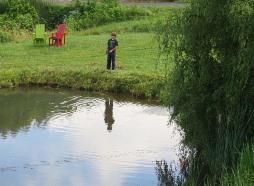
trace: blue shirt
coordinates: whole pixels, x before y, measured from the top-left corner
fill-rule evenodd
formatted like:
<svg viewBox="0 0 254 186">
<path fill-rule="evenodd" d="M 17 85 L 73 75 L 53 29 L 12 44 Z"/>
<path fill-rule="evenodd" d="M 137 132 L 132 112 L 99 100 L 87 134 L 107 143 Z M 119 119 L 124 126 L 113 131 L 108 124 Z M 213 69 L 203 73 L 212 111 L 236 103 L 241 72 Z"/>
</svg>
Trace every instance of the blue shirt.
<svg viewBox="0 0 254 186">
<path fill-rule="evenodd" d="M 108 51 L 116 47 L 117 45 L 118 47 L 118 41 L 116 39 L 112 39 L 112 38 L 108 40 Z M 116 52 L 116 50 L 115 50 L 111 53 L 109 54 L 115 54 Z"/>
</svg>

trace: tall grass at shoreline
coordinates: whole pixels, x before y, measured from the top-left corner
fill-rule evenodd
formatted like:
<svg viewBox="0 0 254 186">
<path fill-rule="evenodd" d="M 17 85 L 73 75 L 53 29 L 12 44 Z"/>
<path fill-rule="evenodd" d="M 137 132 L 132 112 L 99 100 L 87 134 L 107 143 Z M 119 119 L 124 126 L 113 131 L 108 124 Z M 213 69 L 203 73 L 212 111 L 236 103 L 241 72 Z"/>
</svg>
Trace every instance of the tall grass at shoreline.
<svg viewBox="0 0 254 186">
<path fill-rule="evenodd" d="M 254 158 L 253 160 L 254 154 L 254 146 L 252 145 L 247 144 L 243 149 L 240 154 L 239 156 L 239 160 L 236 165 L 232 170 L 227 172 L 222 178 L 222 185 L 249 185 L 254 185 Z"/>
</svg>

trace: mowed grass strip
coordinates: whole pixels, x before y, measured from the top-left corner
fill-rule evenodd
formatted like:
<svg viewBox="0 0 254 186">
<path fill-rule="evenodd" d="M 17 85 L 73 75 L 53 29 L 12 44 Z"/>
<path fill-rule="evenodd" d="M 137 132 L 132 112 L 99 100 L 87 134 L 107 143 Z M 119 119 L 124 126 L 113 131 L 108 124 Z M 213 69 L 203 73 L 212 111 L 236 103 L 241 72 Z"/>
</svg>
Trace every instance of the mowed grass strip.
<svg viewBox="0 0 254 186">
<path fill-rule="evenodd" d="M 161 89 L 164 83 L 164 76 L 165 70 L 163 65 L 156 64 L 158 54 L 157 43 L 152 33 L 120 33 L 117 37 L 119 43 L 119 47 L 117 51 L 117 70 L 113 71 L 106 70 L 106 47 L 107 41 L 110 37 L 110 33 L 98 35 L 86 35 L 79 33 L 71 32 L 67 33 L 66 46 L 60 47 L 34 47 L 31 40 L 27 40 L 17 43 L 13 42 L 0 45 L 0 87 L 28 86 L 35 85 L 65 87 L 97 91 L 129 93 L 141 97 L 158 97 Z"/>
</svg>

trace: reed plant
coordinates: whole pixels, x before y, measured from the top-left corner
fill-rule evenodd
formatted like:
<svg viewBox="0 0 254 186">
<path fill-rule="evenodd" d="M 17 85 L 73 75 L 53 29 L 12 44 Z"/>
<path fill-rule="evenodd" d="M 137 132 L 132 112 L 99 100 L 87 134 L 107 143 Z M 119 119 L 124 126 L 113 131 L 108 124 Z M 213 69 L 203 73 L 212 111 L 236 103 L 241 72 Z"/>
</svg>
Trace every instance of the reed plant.
<svg viewBox="0 0 254 186">
<path fill-rule="evenodd" d="M 215 136 L 207 136 L 207 142 L 205 147 L 203 151 L 203 158 L 204 162 L 208 165 L 208 170 L 209 178 L 210 182 L 215 183 L 220 182 L 220 178 L 223 173 L 224 169 L 229 171 L 238 162 L 241 157 L 239 157 L 239 152 L 242 152 L 243 147 L 248 141 L 247 137 L 249 132 L 249 127 L 253 120 L 253 112 L 249 112 L 248 107 L 244 106 L 238 106 L 240 107 L 229 108 L 225 113 L 221 115 L 220 122 L 216 125 L 218 125 Z M 252 161 L 251 159 L 247 161 Z"/>
<path fill-rule="evenodd" d="M 224 169 L 218 180 L 219 184 L 223 186 L 229 186 L 227 185 L 234 186 L 249 186 L 254 185 L 254 148 L 253 144 L 246 144 L 241 152 L 238 152 L 239 159 L 238 160 L 236 164 L 230 169 Z M 214 182 L 210 181 L 209 180 L 206 184 L 207 186 L 214 185 Z"/>
</svg>

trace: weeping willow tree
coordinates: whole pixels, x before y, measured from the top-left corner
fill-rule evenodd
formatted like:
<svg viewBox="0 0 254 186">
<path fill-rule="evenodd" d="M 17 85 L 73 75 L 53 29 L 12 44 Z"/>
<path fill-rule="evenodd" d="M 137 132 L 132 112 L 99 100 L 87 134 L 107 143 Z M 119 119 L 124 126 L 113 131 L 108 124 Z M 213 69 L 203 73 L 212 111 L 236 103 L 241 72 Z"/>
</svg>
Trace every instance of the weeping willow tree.
<svg viewBox="0 0 254 186">
<path fill-rule="evenodd" d="M 213 182 L 216 182 L 223 167 L 232 167 L 237 160 L 238 154 L 244 143 L 251 143 L 254 133 L 253 115 L 254 105 L 254 9 L 254 0 L 193 0 L 185 10 L 180 18 L 176 18 L 175 21 L 168 21 L 160 26 L 159 40 L 163 51 L 173 58 L 174 64 L 174 70 L 167 73 L 167 80 L 166 101 L 168 105 L 173 107 L 173 114 L 172 118 L 178 122 L 185 132 L 185 143 L 199 152 L 199 155 L 206 166 L 207 174 L 213 175 Z"/>
</svg>

